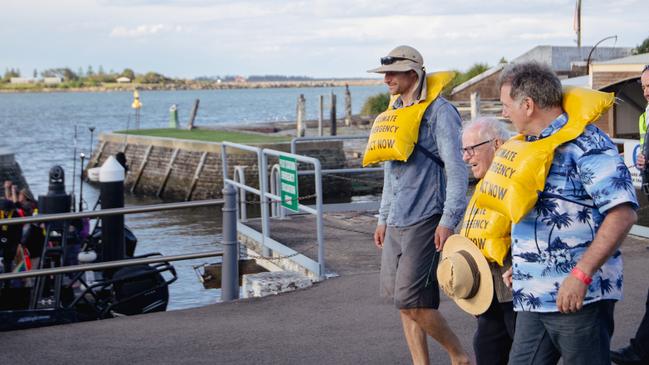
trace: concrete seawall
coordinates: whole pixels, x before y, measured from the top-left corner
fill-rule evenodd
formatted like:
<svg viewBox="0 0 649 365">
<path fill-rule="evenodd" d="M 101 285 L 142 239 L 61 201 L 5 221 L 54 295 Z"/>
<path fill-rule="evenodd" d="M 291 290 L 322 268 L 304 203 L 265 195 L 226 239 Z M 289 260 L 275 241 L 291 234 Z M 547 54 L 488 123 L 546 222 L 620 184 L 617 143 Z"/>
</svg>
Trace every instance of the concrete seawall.
<svg viewBox="0 0 649 365">
<path fill-rule="evenodd" d="M 194 200 L 220 198 L 223 182 L 220 143 L 185 140 L 171 138 L 139 136 L 110 133 L 105 133 L 101 135 L 86 169 L 101 166 L 108 157 L 119 152 L 125 152 L 129 169 L 125 182 L 127 190 L 137 194 L 156 196 L 172 200 Z M 345 157 L 342 142 L 312 142 L 298 144 L 298 153 L 320 159 L 323 169 L 332 168 L 341 168 L 345 166 Z M 259 184 L 257 154 L 228 148 L 228 176 L 233 176 L 234 165 L 248 166 L 245 170 L 246 183 L 257 188 Z M 351 186 L 349 181 L 325 178 L 323 184 L 325 196 L 332 199 L 348 199 L 351 194 Z M 299 183 L 299 196 L 311 195 L 314 191 L 313 177 L 301 176 Z M 271 144 L 257 144 L 256 146 L 289 152 L 290 143 L 273 143 Z M 270 158 L 269 167 L 276 163 L 276 159 Z M 300 166 L 300 169 L 312 169 L 308 166 Z"/>
</svg>

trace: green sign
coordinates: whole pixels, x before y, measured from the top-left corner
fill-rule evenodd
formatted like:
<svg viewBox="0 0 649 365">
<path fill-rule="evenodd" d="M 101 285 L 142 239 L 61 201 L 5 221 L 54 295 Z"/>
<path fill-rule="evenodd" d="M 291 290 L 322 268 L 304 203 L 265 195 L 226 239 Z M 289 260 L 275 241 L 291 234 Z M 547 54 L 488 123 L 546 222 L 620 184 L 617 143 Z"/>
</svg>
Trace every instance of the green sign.
<svg viewBox="0 0 649 365">
<path fill-rule="evenodd" d="M 281 206 L 294 212 L 299 212 L 298 205 L 298 187 L 297 164 L 295 158 L 280 155 L 279 160 L 280 166 L 281 196 Z"/>
</svg>

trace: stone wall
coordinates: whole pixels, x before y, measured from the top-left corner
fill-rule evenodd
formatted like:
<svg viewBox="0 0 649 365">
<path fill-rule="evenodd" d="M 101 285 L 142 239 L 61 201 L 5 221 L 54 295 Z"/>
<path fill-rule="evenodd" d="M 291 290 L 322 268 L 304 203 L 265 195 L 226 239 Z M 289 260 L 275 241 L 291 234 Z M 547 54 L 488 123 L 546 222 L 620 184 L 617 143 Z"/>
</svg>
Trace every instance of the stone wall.
<svg viewBox="0 0 649 365">
<path fill-rule="evenodd" d="M 108 133 L 101 135 L 86 169 L 101 166 L 108 157 L 120 152 L 125 153 L 129 170 L 125 182 L 126 189 L 136 194 L 155 196 L 171 200 L 195 200 L 220 198 L 223 185 L 221 154 L 221 143 L 203 142 L 167 138 L 138 136 Z M 332 168 L 342 168 L 346 165 L 342 142 L 330 142 L 308 142 L 298 144 L 298 153 L 319 159 L 323 169 Z M 232 148 L 228 148 L 228 176 L 233 176 L 234 165 L 248 166 L 245 170 L 245 180 L 248 185 L 258 188 L 259 184 L 257 154 Z M 325 177 L 323 179 L 324 198 L 328 200 L 343 200 L 351 197 L 351 186 L 349 181 Z M 303 197 L 314 193 L 313 177 L 299 176 L 299 195 Z M 255 146 L 289 152 L 290 148 L 289 142 Z M 268 164 L 269 168 L 277 162 L 277 158 L 269 158 Z M 300 164 L 299 170 L 313 169 L 305 164 Z"/>
</svg>

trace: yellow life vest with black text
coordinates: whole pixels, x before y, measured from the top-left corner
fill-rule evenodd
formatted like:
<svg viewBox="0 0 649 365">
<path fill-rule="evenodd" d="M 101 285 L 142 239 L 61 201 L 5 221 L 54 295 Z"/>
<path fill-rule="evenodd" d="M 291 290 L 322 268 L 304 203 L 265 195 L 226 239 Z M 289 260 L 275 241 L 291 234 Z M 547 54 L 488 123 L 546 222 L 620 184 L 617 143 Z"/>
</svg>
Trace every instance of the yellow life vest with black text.
<svg viewBox="0 0 649 365">
<path fill-rule="evenodd" d="M 562 108 L 568 114 L 568 122 L 555 133 L 547 137 L 534 141 L 526 141 L 524 135 L 517 135 L 506 142 L 498 149 L 490 167 L 476 190 L 475 197 L 478 206 L 500 213 L 512 222 L 517 223 L 534 207 L 538 198 L 538 194 L 544 190 L 546 177 L 554 157 L 554 150 L 562 144 L 578 137 L 587 125 L 594 122 L 614 104 L 614 93 L 606 93 L 584 88 L 574 87 L 564 87 Z"/>
<path fill-rule="evenodd" d="M 426 78 L 427 86 L 427 95 L 424 101 L 406 107 L 395 109 L 394 104 L 399 95 L 392 96 L 387 110 L 377 116 L 374 121 L 363 158 L 363 166 L 384 161 L 406 161 L 413 151 L 418 138 L 420 123 L 428 106 L 437 98 L 442 90 L 455 76 L 455 72 L 449 71 L 444 71 L 431 74 Z"/>
<path fill-rule="evenodd" d="M 477 246 L 488 261 L 497 263 L 502 267 L 511 247 L 511 222 L 503 215 L 495 211 L 486 209 L 479 206 L 476 201 L 476 193 L 474 193 L 466 209 L 460 231 L 460 234 L 468 238 Z M 481 181 L 476 187 L 476 191 L 478 191 Z"/>
</svg>

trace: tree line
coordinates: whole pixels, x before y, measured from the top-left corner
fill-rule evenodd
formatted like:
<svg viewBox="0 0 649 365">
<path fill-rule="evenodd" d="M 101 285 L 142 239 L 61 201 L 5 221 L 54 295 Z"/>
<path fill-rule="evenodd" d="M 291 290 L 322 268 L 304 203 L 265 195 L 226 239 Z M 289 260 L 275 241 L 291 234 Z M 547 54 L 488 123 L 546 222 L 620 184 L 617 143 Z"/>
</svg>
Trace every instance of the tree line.
<svg viewBox="0 0 649 365">
<path fill-rule="evenodd" d="M 63 82 L 71 84 L 75 86 L 96 86 L 102 83 L 116 83 L 118 78 L 125 77 L 136 83 L 149 84 L 170 82 L 174 80 L 159 73 L 153 72 L 147 72 L 143 74 L 136 74 L 134 70 L 130 68 L 126 68 L 119 72 L 112 71 L 106 72 L 100 64 L 96 72 L 92 66 L 88 66 L 86 70 L 79 68 L 75 73 L 70 67 L 50 68 L 40 71 L 34 69 L 31 75 L 33 79 L 37 80 L 39 75 L 43 78 L 50 77 L 59 77 Z M 19 68 L 6 68 L 3 76 L 0 82 L 8 83 L 12 77 L 23 77 Z"/>
</svg>

